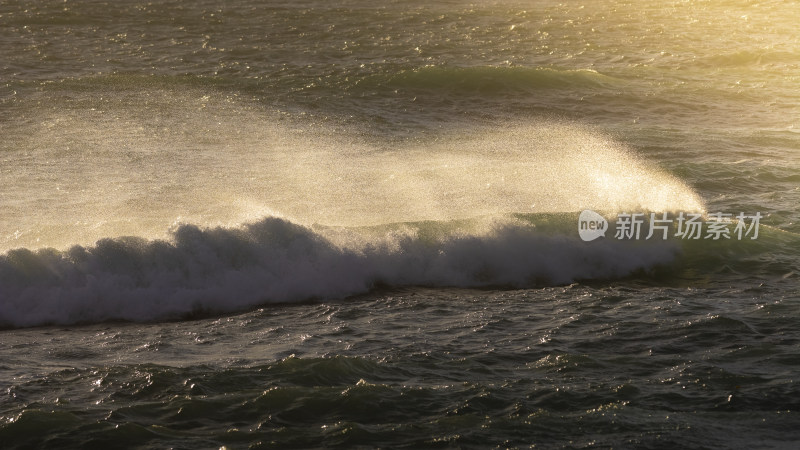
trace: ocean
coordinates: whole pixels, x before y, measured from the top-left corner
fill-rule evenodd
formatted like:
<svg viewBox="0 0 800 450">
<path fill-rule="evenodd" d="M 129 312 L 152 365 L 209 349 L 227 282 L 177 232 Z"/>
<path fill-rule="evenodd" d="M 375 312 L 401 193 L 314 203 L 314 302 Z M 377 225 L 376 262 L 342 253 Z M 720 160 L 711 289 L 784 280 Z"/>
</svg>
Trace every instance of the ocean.
<svg viewBox="0 0 800 450">
<path fill-rule="evenodd" d="M 778 0 L 561 1 L 277 0 L 185 1 L 3 0 L 0 14 L 0 448 L 796 448 L 800 443 L 800 45 L 798 3 Z"/>
</svg>

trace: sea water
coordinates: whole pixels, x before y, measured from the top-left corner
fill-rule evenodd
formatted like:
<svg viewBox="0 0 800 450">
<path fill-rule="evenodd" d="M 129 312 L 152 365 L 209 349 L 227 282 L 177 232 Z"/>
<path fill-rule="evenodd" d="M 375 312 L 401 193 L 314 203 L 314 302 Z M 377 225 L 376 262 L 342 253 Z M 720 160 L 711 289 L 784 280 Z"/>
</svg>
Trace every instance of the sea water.
<svg viewBox="0 0 800 450">
<path fill-rule="evenodd" d="M 476 447 L 793 448 L 800 439 L 800 326 L 800 88 L 800 11 L 793 2 L 773 1 L 373 1 L 11 1 L 0 4 L 0 444 L 4 447 Z M 583 217 L 596 217 L 597 237 L 579 232 Z M 700 233 L 685 233 L 689 217 L 697 217 Z M 640 235 L 628 226 L 640 219 Z"/>
</svg>

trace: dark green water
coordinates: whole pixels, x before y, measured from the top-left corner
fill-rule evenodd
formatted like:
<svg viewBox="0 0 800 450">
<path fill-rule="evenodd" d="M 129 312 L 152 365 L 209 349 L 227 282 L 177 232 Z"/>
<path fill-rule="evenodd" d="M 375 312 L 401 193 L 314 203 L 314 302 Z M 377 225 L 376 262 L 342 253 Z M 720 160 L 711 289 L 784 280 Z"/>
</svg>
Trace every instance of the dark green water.
<svg viewBox="0 0 800 450">
<path fill-rule="evenodd" d="M 4 333 L 4 373 L 14 378 L 2 402 L 10 416 L 0 432 L 5 444 L 61 446 L 143 445 L 161 447 L 295 447 L 342 446 L 438 447 L 463 446 L 623 447 L 788 448 L 797 438 L 797 388 L 792 379 L 798 363 L 798 334 L 794 327 L 798 300 L 768 288 L 734 289 L 651 288 L 628 283 L 612 287 L 573 286 L 535 290 L 487 291 L 424 289 L 377 293 L 340 302 L 271 307 L 236 316 L 152 325 L 101 324 L 76 328 L 43 328 Z"/>
</svg>

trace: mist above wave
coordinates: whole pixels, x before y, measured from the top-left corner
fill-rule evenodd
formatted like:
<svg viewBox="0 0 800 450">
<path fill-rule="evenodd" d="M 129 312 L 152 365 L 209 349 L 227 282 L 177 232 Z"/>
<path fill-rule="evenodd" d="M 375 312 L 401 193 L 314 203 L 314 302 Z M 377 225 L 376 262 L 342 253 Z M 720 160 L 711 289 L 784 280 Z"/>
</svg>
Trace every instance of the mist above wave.
<svg viewBox="0 0 800 450">
<path fill-rule="evenodd" d="M 701 210 L 702 202 L 691 188 L 606 135 L 578 123 L 534 118 L 507 123 L 454 123 L 432 133 L 399 139 L 351 126 L 290 119 L 236 96 L 208 90 L 208 86 L 182 85 L 173 79 L 159 83 L 146 77 L 112 76 L 74 81 L 46 89 L 18 107 L 28 119 L 8 137 L 16 142 L 14 150 L 5 153 L 5 172 L 0 184 L 7 207 L 0 219 L 0 249 L 53 247 L 65 249 L 75 244 L 90 245 L 101 238 L 130 235 L 151 239 L 167 237 L 165 233 L 174 224 L 187 223 L 203 226 L 232 226 L 270 216 L 283 216 L 297 223 L 354 226 L 425 220 L 446 220 L 513 213 L 572 212 L 587 208 L 609 211 L 626 209 L 673 210 Z"/>
</svg>

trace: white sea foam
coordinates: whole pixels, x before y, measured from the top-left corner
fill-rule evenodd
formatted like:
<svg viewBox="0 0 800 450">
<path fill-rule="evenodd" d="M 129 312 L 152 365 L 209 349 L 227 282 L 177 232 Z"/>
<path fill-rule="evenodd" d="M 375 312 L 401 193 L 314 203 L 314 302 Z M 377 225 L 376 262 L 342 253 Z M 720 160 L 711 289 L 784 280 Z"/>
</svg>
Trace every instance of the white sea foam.
<svg viewBox="0 0 800 450">
<path fill-rule="evenodd" d="M 399 225 L 382 230 L 336 229 L 313 230 L 279 218 L 268 218 L 242 227 L 202 229 L 188 224 L 174 230 L 171 241 L 152 241 L 136 238 L 105 239 L 90 247 L 76 246 L 66 251 L 18 249 L 0 256 L 0 323 L 4 326 L 29 326 L 45 324 L 65 324 L 116 319 L 141 321 L 173 318 L 200 311 L 219 312 L 239 310 L 264 303 L 339 298 L 366 292 L 377 284 L 392 286 L 420 285 L 474 287 L 486 286 L 527 287 L 568 283 L 577 280 L 615 278 L 672 261 L 676 248 L 665 243 L 643 246 L 613 240 L 585 243 L 573 235 L 536 232 L 532 226 L 511 221 L 491 222 L 480 227 L 456 228 L 430 235 L 430 229 L 447 225 L 434 223 Z"/>
</svg>

